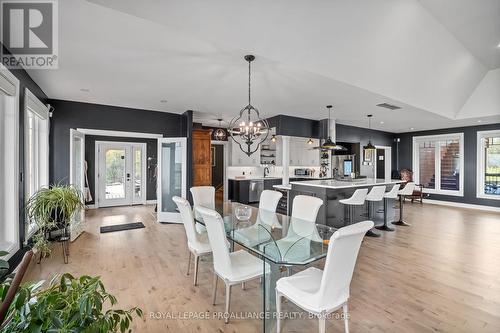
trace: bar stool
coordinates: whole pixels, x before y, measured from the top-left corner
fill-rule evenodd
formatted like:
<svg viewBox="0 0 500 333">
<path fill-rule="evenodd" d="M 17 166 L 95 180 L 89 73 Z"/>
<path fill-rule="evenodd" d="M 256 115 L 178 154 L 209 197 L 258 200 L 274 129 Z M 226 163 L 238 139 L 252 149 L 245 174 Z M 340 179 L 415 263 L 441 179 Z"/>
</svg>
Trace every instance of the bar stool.
<svg viewBox="0 0 500 333">
<path fill-rule="evenodd" d="M 368 189 L 357 189 L 350 198 L 343 199 L 339 200 L 340 203 L 347 206 L 348 208 L 349 223 L 347 224 L 351 224 L 355 223 L 354 217 L 354 213 L 355 207 L 353 206 L 360 206 L 364 205 L 366 197 L 368 193 Z M 345 222 L 345 217 L 344 220 Z"/>
<path fill-rule="evenodd" d="M 384 194 L 384 199 L 383 197 L 384 203 L 384 210 L 383 208 L 384 216 L 384 224 L 381 226 L 376 226 L 375 228 L 379 230 L 390 231 L 394 231 L 394 228 L 389 227 L 388 224 L 388 219 L 387 215 L 388 211 L 389 199 L 396 199 L 398 195 L 399 191 L 400 184 L 397 184 L 393 186 L 393 187 L 390 191 Z"/>
<path fill-rule="evenodd" d="M 385 192 L 386 186 L 374 186 L 367 195 L 365 200 L 368 202 L 368 217 L 371 221 L 373 217 L 373 210 L 374 202 L 379 202 L 383 200 Z M 380 237 L 381 235 L 372 231 L 373 230 L 369 230 L 366 234 L 366 236 L 373 237 Z"/>
<path fill-rule="evenodd" d="M 400 203 L 400 208 L 399 221 L 393 222 L 392 223 L 392 224 L 402 226 L 410 226 L 410 224 L 409 224 L 403 220 L 403 212 L 405 195 L 406 196 L 412 195 L 415 188 L 415 183 L 413 182 L 408 182 L 403 189 L 399 190 L 398 195 L 399 195 Z"/>
</svg>

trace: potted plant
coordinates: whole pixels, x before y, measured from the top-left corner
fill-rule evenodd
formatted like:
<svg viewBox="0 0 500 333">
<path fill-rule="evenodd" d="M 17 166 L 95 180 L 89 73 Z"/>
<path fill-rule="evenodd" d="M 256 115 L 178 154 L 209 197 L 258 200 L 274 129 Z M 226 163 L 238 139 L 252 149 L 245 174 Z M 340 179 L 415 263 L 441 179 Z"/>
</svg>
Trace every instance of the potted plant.
<svg viewBox="0 0 500 333">
<path fill-rule="evenodd" d="M 72 185 L 51 185 L 53 186 L 40 188 L 28 201 L 26 208 L 27 217 L 31 222 L 36 224 L 37 230 L 33 237 L 34 247 L 36 251 L 40 252 L 40 258 L 50 254 L 49 240 L 51 232 L 63 230 L 64 235 L 68 233 L 69 225 L 75 213 L 84 208 L 83 193 Z"/>
<path fill-rule="evenodd" d="M 143 317 L 143 313 L 141 309 L 134 307 L 128 310 L 112 309 L 117 302 L 116 298 L 107 292 L 99 277 L 83 276 L 76 278 L 69 274 L 64 274 L 60 277 L 55 276 L 46 289 L 44 281 L 22 285 L 17 290 L 7 310 L 5 320 L 0 322 L 0 333 L 41 332 L 39 333 L 60 332 L 97 332 L 101 333 L 130 331 L 130 325 L 134 316 Z M 13 275 L 5 276 L 8 263 L 0 258 L 1 271 L 0 284 L 0 304 L 5 301 L 7 293 L 13 282 Z M 0 256 L 5 256 L 6 252 L 0 252 Z"/>
</svg>

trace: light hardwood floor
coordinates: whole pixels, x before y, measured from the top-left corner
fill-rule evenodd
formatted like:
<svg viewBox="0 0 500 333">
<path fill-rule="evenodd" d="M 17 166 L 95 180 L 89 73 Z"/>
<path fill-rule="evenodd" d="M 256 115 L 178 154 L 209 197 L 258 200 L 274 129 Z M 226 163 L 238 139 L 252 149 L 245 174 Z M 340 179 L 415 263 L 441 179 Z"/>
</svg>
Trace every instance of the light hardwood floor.
<svg viewBox="0 0 500 333">
<path fill-rule="evenodd" d="M 384 232 L 381 238 L 364 238 L 351 286 L 350 311 L 350 332 L 500 332 L 500 214 L 431 205 L 407 204 L 405 211 L 410 227 L 399 227 L 392 233 Z M 201 261 L 198 287 L 192 286 L 192 276 L 185 276 L 188 255 L 183 225 L 162 225 L 154 222 L 153 206 L 139 206 L 91 210 L 87 212 L 88 230 L 70 246 L 70 264 L 63 264 L 60 247 L 55 247 L 52 256 L 38 265 L 33 262 L 25 280 L 50 279 L 54 274 L 61 273 L 100 275 L 109 291 L 117 296 L 120 307 L 140 306 L 145 312 L 145 321 L 135 320 L 134 332 L 259 332 L 262 323 L 255 319 L 236 319 L 225 325 L 222 319 L 190 319 L 178 320 L 150 318 L 150 312 L 169 312 L 176 314 L 186 311 L 207 312 L 224 311 L 223 283 L 219 283 L 218 304 L 214 307 L 211 303 L 212 269 L 210 260 Z M 260 311 L 260 284 L 255 282 L 248 284 L 245 291 L 233 286 L 231 310 L 235 312 Z M 318 332 L 317 320 L 289 320 L 284 321 L 283 332 Z M 147 228 L 106 234 L 99 234 L 100 225 L 142 221 Z M 343 332 L 343 321 L 331 319 L 327 325 L 327 332 Z M 286 304 L 284 310 L 301 311 L 291 304 Z"/>
</svg>

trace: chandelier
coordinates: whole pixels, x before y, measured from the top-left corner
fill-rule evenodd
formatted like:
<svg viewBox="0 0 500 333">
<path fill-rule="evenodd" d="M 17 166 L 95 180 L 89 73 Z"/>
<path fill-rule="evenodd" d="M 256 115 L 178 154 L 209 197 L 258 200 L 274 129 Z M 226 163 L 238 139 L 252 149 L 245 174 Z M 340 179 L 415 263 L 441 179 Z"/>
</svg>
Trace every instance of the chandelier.
<svg viewBox="0 0 500 333">
<path fill-rule="evenodd" d="M 214 132 L 213 135 L 214 139 L 218 141 L 222 141 L 226 140 L 226 131 L 222 128 L 221 127 L 221 123 L 222 119 L 220 118 L 218 118 L 219 126 Z"/>
<path fill-rule="evenodd" d="M 237 143 L 242 151 L 249 156 L 256 152 L 261 144 L 266 140 L 269 134 L 269 125 L 266 119 L 261 119 L 259 112 L 256 108 L 251 105 L 251 63 L 256 57 L 252 55 L 247 55 L 243 58 L 248 62 L 248 105 L 243 108 L 239 113 L 229 124 L 228 132 L 235 143 Z"/>
</svg>

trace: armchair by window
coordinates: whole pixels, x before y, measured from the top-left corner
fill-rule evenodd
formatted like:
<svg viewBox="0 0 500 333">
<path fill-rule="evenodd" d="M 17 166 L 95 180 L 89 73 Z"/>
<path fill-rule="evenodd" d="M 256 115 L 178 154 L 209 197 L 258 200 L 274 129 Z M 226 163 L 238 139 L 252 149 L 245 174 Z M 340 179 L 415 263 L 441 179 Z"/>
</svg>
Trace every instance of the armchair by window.
<svg viewBox="0 0 500 333">
<path fill-rule="evenodd" d="M 411 200 L 411 202 L 417 201 L 421 203 L 423 203 L 423 199 L 424 195 L 423 190 L 424 187 L 421 185 L 416 185 L 412 195 L 405 198 Z M 405 183 L 410 182 L 414 182 L 413 176 L 413 172 L 411 170 L 407 169 L 402 169 L 400 172 L 401 181 L 402 179 Z"/>
</svg>

